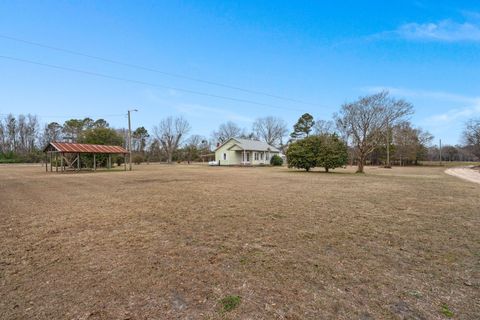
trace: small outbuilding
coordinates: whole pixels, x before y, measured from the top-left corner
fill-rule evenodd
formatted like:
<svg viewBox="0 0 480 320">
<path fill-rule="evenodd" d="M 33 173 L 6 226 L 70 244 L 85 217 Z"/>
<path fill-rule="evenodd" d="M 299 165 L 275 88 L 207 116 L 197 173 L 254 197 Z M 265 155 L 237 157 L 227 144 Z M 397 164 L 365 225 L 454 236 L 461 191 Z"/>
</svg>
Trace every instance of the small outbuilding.
<svg viewBox="0 0 480 320">
<path fill-rule="evenodd" d="M 45 158 L 45 168 L 48 173 L 48 166 L 50 163 L 50 171 L 52 172 L 54 166 L 56 172 L 64 172 L 68 170 L 72 171 L 80 171 L 82 167 L 81 162 L 81 154 L 89 154 L 93 156 L 92 168 L 95 172 L 97 168 L 97 160 L 96 156 L 100 154 L 108 156 L 107 161 L 107 168 L 112 168 L 112 154 L 119 154 L 124 156 L 124 167 L 127 171 L 127 156 L 131 153 L 124 148 L 119 146 L 90 144 L 59 142 L 51 142 L 44 148 Z"/>
<path fill-rule="evenodd" d="M 218 165 L 263 165 L 270 164 L 270 160 L 273 155 L 280 155 L 280 150 L 273 146 L 272 146 L 265 142 L 257 140 L 244 139 L 238 138 L 230 138 L 215 149 L 215 160 Z"/>
</svg>

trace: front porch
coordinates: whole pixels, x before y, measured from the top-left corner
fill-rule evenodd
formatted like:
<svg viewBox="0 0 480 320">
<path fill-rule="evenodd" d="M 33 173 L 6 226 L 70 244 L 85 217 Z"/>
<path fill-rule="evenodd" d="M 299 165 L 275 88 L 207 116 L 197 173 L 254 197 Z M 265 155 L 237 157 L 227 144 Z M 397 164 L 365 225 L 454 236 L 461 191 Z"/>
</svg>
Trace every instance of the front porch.
<svg viewBox="0 0 480 320">
<path fill-rule="evenodd" d="M 268 165 L 270 162 L 270 152 L 257 151 L 247 150 L 237 150 L 235 151 L 236 155 L 236 158 L 241 160 L 239 161 L 240 165 L 242 165 L 246 166 L 253 165 Z"/>
</svg>

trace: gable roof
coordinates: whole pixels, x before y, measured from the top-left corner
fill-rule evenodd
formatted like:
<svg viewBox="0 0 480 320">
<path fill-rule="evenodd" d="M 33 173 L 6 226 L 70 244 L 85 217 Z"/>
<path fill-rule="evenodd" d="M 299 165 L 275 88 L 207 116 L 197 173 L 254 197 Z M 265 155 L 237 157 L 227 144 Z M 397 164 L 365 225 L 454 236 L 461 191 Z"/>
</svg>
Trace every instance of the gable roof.
<svg viewBox="0 0 480 320">
<path fill-rule="evenodd" d="M 240 149 L 244 150 L 263 151 L 267 151 L 280 152 L 276 147 L 272 146 L 267 143 L 262 141 L 256 140 L 237 138 L 230 138 L 224 143 L 215 150 L 217 150 L 224 146 L 225 145 L 232 140 L 235 140 L 236 142 L 234 146 L 238 146 Z"/>
<path fill-rule="evenodd" d="M 105 145 L 87 144 L 75 143 L 55 142 L 51 142 L 44 148 L 44 152 L 50 150 L 54 150 L 59 152 L 70 153 L 106 153 L 125 154 L 130 153 L 122 147 L 118 146 Z"/>
</svg>

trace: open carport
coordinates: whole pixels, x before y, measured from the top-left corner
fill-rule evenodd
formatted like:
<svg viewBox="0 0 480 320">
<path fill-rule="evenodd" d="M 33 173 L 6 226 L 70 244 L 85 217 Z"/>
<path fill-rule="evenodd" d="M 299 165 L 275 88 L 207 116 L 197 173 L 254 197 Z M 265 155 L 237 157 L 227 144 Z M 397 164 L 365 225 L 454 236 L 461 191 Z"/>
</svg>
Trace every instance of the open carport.
<svg viewBox="0 0 480 320">
<path fill-rule="evenodd" d="M 93 155 L 93 161 L 92 168 L 95 172 L 97 168 L 97 155 L 100 154 L 104 155 L 104 154 L 108 155 L 107 162 L 107 167 L 108 169 L 112 168 L 112 154 L 119 154 L 123 155 L 125 159 L 124 164 L 124 170 L 127 171 L 126 160 L 126 156 L 130 154 L 125 148 L 118 146 L 90 144 L 74 143 L 58 142 L 51 142 L 44 148 L 45 158 L 45 169 L 47 173 L 49 169 L 50 164 L 50 172 L 54 171 L 53 167 L 55 167 L 55 172 L 80 171 L 82 167 L 81 164 L 81 154 L 89 154 Z"/>
</svg>

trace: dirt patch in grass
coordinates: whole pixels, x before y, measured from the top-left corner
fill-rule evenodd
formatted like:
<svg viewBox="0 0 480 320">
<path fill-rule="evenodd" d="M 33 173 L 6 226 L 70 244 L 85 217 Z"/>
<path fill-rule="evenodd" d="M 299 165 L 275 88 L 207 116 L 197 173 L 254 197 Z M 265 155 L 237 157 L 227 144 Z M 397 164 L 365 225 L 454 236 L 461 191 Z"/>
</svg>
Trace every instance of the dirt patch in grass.
<svg viewBox="0 0 480 320">
<path fill-rule="evenodd" d="M 40 166 L 0 166 L 0 313 L 4 319 L 307 319 L 317 318 L 352 319 L 444 319 L 450 312 L 460 319 L 477 319 L 479 314 L 480 186 L 443 174 L 443 168 L 367 168 L 367 175 L 355 175 L 353 169 L 335 170 L 336 174 L 305 173 L 284 168 L 227 168 L 187 165 L 164 166 L 151 164 L 135 166 L 135 171 L 111 174 L 89 173 L 77 175 L 46 174 Z M 234 307 L 225 312 L 222 298 L 242 297 Z"/>
</svg>

